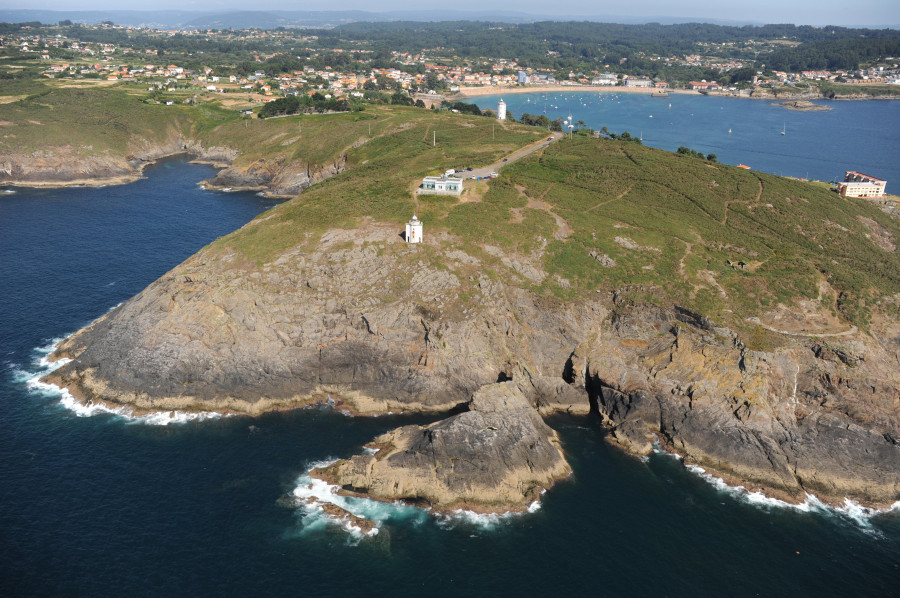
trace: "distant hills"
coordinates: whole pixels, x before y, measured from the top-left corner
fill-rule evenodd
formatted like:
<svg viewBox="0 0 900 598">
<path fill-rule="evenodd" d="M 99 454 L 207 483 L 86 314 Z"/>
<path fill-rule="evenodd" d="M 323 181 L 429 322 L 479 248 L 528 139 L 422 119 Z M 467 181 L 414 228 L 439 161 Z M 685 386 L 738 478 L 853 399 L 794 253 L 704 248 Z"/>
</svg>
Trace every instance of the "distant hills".
<svg viewBox="0 0 900 598">
<path fill-rule="evenodd" d="M 352 22 L 424 21 L 471 20 L 510 23 L 524 23 L 546 20 L 574 20 L 636 24 L 652 22 L 666 24 L 700 22 L 728 25 L 763 24 L 758 22 L 738 22 L 696 17 L 626 17 L 619 15 L 576 16 L 538 15 L 514 11 L 412 10 L 373 12 L 355 10 L 341 11 L 224 11 L 144 10 L 89 10 L 61 11 L 32 9 L 0 9 L 0 22 L 40 22 L 44 24 L 55 24 L 63 20 L 70 20 L 76 23 L 93 24 L 109 21 L 117 25 L 154 27 L 180 29 L 211 28 L 249 28 L 272 29 L 279 27 L 295 28 L 300 27 L 329 28 Z"/>
</svg>

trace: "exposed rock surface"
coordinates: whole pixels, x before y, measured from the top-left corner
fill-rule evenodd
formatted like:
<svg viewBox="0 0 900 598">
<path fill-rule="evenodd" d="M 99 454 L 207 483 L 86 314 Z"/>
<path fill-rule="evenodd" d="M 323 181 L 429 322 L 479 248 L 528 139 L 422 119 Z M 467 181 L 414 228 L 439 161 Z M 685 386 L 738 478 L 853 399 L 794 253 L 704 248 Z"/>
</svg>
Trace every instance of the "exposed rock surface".
<svg viewBox="0 0 900 598">
<path fill-rule="evenodd" d="M 313 471 L 311 475 L 341 486 L 345 491 L 384 500 L 402 500 L 431 506 L 439 510 L 458 508 L 493 511 L 522 510 L 539 497 L 540 491 L 568 474 L 570 469 L 561 451 L 556 433 L 548 427 L 512 381 L 482 387 L 474 394 L 467 411 L 427 426 L 405 426 L 378 437 L 370 446 L 379 450 L 373 455 L 359 455 Z"/>
<path fill-rule="evenodd" d="M 290 196 L 298 194 L 310 186 L 346 170 L 347 155 L 343 154 L 332 163 L 321 167 L 315 167 L 303 161 L 287 162 L 284 158 L 268 159 L 259 159 L 244 167 L 230 166 L 222 170 L 205 184 L 212 188 L 231 188 L 237 190 L 262 190 L 273 196 Z"/>
<path fill-rule="evenodd" d="M 486 276 L 480 257 L 466 253 L 449 238 L 434 234 L 428 248 L 405 245 L 394 227 L 363 223 L 355 230 L 330 231 L 316 244 L 303 242 L 260 267 L 241 264 L 234 255 L 208 250 L 198 254 L 98 321 L 62 343 L 56 355 L 75 358 L 49 377 L 83 399 L 130 405 L 140 410 L 194 409 L 253 413 L 303 405 L 329 396 L 354 412 L 446 411 L 465 403 L 481 386 L 510 379 L 539 413 L 597 411 L 609 426 L 612 440 L 634 454 L 648 453 L 655 435 L 664 446 L 730 481 L 763 488 L 800 501 L 808 490 L 829 501 L 851 498 L 880 506 L 900 499 L 900 323 L 891 318 L 872 322 L 869 336 L 859 331 L 825 342 L 810 336 L 785 336 L 782 348 L 767 352 L 748 350 L 737 334 L 685 309 L 628 304 L 624 294 L 565 302 L 536 295 L 519 287 L 528 278 L 507 265 L 502 278 Z M 420 466 L 413 456 L 431 446 L 411 431 L 394 433 L 405 464 Z M 475 402 L 475 409 L 435 428 L 448 439 L 475 419 L 492 417 Z M 411 482 L 396 491 L 442 504 L 452 503 L 454 493 L 431 494 Z M 432 470 L 434 487 L 461 488 L 445 469 Z M 385 497 L 399 496 L 374 478 L 362 485 Z M 509 462 L 510 471 L 523 472 L 521 461 Z M 447 453 L 468 448 L 439 445 Z"/>
<path fill-rule="evenodd" d="M 188 154 L 199 162 L 211 164 L 221 167 L 231 162 L 238 154 L 231 149 L 218 147 L 205 147 L 197 141 L 185 139 L 174 133 L 164 142 L 153 142 L 138 138 L 132 139 L 128 155 L 99 153 L 70 145 L 55 146 L 51 149 L 28 153 L 7 152 L 0 155 L 0 184 L 30 185 L 34 186 L 95 185 L 125 183 L 139 179 L 144 167 L 158 159 L 179 154 Z"/>
<path fill-rule="evenodd" d="M 302 160 L 288 161 L 283 158 L 259 159 L 246 166 L 233 166 L 239 152 L 227 147 L 206 147 L 198 140 L 185 138 L 178 134 L 172 134 L 167 141 L 161 143 L 139 138 L 131 139 L 128 155 L 100 153 L 68 145 L 58 146 L 32 153 L 0 153 L 0 184 L 31 186 L 103 185 L 128 183 L 140 178 L 145 167 L 158 159 L 186 153 L 196 162 L 215 166 L 223 169 L 212 179 L 203 183 L 211 188 L 262 191 L 268 195 L 282 197 L 296 195 L 312 185 L 341 172 L 346 168 L 347 157 L 344 153 L 331 163 L 323 165 L 314 165 Z"/>
</svg>

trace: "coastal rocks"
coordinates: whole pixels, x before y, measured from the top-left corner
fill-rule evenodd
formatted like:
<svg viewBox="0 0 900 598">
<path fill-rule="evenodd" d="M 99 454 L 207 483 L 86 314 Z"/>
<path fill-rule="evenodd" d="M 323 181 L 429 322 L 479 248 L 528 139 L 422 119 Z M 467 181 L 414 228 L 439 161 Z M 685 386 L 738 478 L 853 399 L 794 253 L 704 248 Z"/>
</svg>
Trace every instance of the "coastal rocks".
<svg viewBox="0 0 900 598">
<path fill-rule="evenodd" d="M 347 154 L 341 154 L 333 163 L 315 166 L 303 161 L 288 162 L 282 157 L 270 159 L 258 159 L 246 166 L 231 166 L 224 169 L 211 179 L 203 182 L 207 187 L 215 189 L 225 189 L 263 191 L 269 196 L 286 197 L 296 195 L 312 185 L 344 171 L 347 165 Z"/>
<path fill-rule="evenodd" d="M 541 490 L 569 474 L 570 468 L 563 455 L 556 433 L 546 425 L 514 383 L 507 382 L 481 387 L 468 403 L 468 411 L 427 426 L 405 426 L 376 438 L 370 446 L 378 451 L 373 455 L 359 455 L 313 471 L 310 475 L 341 486 L 344 492 L 384 500 L 400 500 L 441 511 L 463 508 L 480 512 L 496 512 L 523 510 L 539 497 Z"/>
<path fill-rule="evenodd" d="M 777 102 L 772 105 L 777 105 L 789 110 L 798 111 L 828 111 L 833 109 L 831 107 L 819 104 L 815 104 L 807 100 L 790 100 L 792 101 Z"/>
<path fill-rule="evenodd" d="M 8 152 L 0 155 L 0 184 L 13 184 L 27 186 L 60 186 L 81 185 L 90 186 L 129 183 L 141 178 L 143 169 L 158 159 L 181 154 L 188 154 L 197 161 L 223 167 L 236 157 L 236 151 L 221 147 L 205 148 L 198 141 L 186 140 L 173 129 L 159 141 L 136 137 L 129 139 L 127 155 L 113 154 L 108 152 L 96 151 L 91 147 L 79 147 L 72 145 L 59 145 L 50 149 L 27 153 Z"/>
<path fill-rule="evenodd" d="M 698 464 L 730 482 L 762 488 L 787 500 L 802 501 L 806 492 L 837 502 L 849 498 L 886 507 L 900 498 L 900 402 L 896 401 L 897 376 L 885 355 L 860 356 L 861 348 L 828 350 L 814 344 L 812 348 L 793 347 L 777 352 L 751 352 L 726 331 L 683 317 L 659 327 L 657 336 L 648 330 L 642 308 L 636 308 L 629 314 L 619 315 L 621 331 L 643 333 L 634 338 L 606 339 L 587 356 L 587 382 L 601 415 L 610 427 L 612 439 L 632 454 L 650 453 L 654 441 L 684 457 L 686 464 Z M 852 364 L 838 356 L 855 354 Z"/>
</svg>

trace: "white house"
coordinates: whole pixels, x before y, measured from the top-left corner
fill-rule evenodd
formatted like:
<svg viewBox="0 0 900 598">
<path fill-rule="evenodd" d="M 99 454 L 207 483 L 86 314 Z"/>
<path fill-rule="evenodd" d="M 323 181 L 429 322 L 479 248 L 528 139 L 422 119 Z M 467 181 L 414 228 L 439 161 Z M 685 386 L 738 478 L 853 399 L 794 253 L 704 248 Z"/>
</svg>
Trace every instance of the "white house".
<svg viewBox="0 0 900 598">
<path fill-rule="evenodd" d="M 407 243 L 421 243 L 423 236 L 423 226 L 422 222 L 418 220 L 417 215 L 414 215 L 412 219 L 406 225 L 405 239 Z"/>
<path fill-rule="evenodd" d="M 428 194 L 439 194 L 460 195 L 463 190 L 463 179 L 456 177 L 445 175 L 439 176 L 427 176 L 423 178 L 423 182 L 418 190 L 419 193 Z"/>
</svg>

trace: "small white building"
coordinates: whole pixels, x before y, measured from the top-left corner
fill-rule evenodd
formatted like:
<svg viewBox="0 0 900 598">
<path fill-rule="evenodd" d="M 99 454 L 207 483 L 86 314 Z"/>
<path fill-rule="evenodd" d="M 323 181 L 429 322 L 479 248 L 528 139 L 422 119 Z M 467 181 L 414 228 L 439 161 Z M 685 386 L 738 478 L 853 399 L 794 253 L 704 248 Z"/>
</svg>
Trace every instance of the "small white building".
<svg viewBox="0 0 900 598">
<path fill-rule="evenodd" d="M 407 243 L 421 243 L 423 236 L 423 226 L 422 222 L 418 220 L 417 215 L 414 215 L 412 219 L 406 224 L 405 239 Z"/>
<path fill-rule="evenodd" d="M 507 116 L 507 109 L 506 104 L 501 98 L 498 103 L 497 118 L 499 120 L 506 120 Z"/>
<path fill-rule="evenodd" d="M 441 176 L 425 176 L 418 192 L 422 194 L 437 194 L 460 195 L 463 190 L 463 179 L 458 177 L 449 176 L 445 174 Z"/>
</svg>

